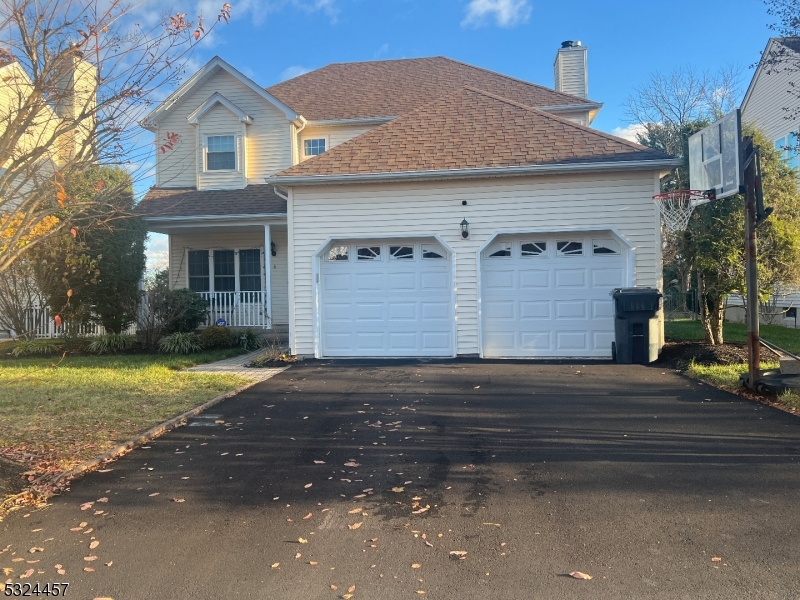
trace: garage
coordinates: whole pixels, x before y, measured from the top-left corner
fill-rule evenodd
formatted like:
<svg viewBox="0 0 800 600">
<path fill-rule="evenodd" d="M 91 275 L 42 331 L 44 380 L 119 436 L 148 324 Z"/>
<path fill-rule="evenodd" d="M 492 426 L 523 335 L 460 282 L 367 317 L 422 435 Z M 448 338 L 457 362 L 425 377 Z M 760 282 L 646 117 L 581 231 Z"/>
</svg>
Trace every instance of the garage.
<svg viewBox="0 0 800 600">
<path fill-rule="evenodd" d="M 496 237 L 481 253 L 481 301 L 482 353 L 484 357 L 577 357 L 610 358 L 614 331 L 613 303 L 609 293 L 615 288 L 625 286 L 627 281 L 627 248 L 608 231 L 594 234 L 570 233 L 557 234 L 505 235 Z"/>
<path fill-rule="evenodd" d="M 331 242 L 320 254 L 319 315 L 321 356 L 328 357 L 454 357 L 454 311 L 452 261 L 451 253 L 434 238 L 421 240 L 374 240 Z"/>
</svg>

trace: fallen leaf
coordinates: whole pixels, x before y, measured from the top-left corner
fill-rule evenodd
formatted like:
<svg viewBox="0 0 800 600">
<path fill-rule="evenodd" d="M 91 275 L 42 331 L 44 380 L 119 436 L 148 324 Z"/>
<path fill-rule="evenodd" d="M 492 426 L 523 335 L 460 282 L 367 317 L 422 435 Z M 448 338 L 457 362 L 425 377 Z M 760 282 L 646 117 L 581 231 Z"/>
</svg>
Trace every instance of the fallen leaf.
<svg viewBox="0 0 800 600">
<path fill-rule="evenodd" d="M 721 562 L 721 557 L 714 557 L 710 560 L 712 560 L 712 562 Z"/>
<path fill-rule="evenodd" d="M 113 469 L 102 469 L 97 471 L 100 473 L 107 473 L 113 471 Z"/>
<path fill-rule="evenodd" d="M 100 542 L 96 540 L 95 540 L 90 543 L 89 548 L 92 549 L 97 548 L 95 547 L 99 546 Z"/>
<path fill-rule="evenodd" d="M 104 514 L 104 511 L 100 510 L 96 510 L 93 514 L 96 516 L 99 515 Z"/>
<path fill-rule="evenodd" d="M 314 464 L 325 464 L 325 461 L 319 460 L 313 460 Z"/>
<path fill-rule="evenodd" d="M 336 591 L 338 588 L 339 587 L 333 584 L 331 584 L 330 587 L 332 590 Z"/>
<path fill-rule="evenodd" d="M 75 531 L 80 531 L 84 528 L 80 527 L 74 527 L 69 529 L 71 530 L 69 531 L 77 532 Z"/>
<path fill-rule="evenodd" d="M 13 570 L 15 569 L 6 567 L 2 569 L 5 576 L 9 576 L 10 575 L 15 571 Z"/>
<path fill-rule="evenodd" d="M 309 484 L 305 484 L 304 488 L 308 489 L 308 488 L 312 487 L 313 483 L 307 483 Z"/>
<path fill-rule="evenodd" d="M 313 566 L 318 565 L 318 562 L 314 561 L 310 561 L 309 564 Z"/>
<path fill-rule="evenodd" d="M 348 600 L 352 598 L 353 598 L 353 594 L 349 593 L 345 593 L 347 594 L 344 594 L 340 597 L 344 600 Z"/>
<path fill-rule="evenodd" d="M 351 525 L 347 525 L 350 530 L 355 530 L 361 527 L 363 523 L 364 522 L 358 522 Z"/>
<path fill-rule="evenodd" d="M 93 555 L 92 556 L 88 556 L 84 557 L 84 561 L 88 561 L 89 562 L 97 560 L 98 557 Z"/>
<path fill-rule="evenodd" d="M 38 547 L 32 547 L 29 551 L 29 553 L 43 552 L 44 550 L 44 548 Z"/>
<path fill-rule="evenodd" d="M 38 532 L 42 531 L 42 528 L 39 528 L 31 530 L 33 532 Z"/>
<path fill-rule="evenodd" d="M 305 516 L 304 515 L 303 520 L 307 520 L 311 518 L 313 515 L 314 514 L 310 512 Z"/>
<path fill-rule="evenodd" d="M 41 561 L 38 559 L 36 560 L 30 560 L 24 561 L 28 564 L 36 564 Z"/>
<path fill-rule="evenodd" d="M 344 462 L 344 466 L 349 467 L 353 467 L 353 468 L 361 466 L 360 465 L 360 464 L 356 462 L 350 461 L 345 463 Z"/>
<path fill-rule="evenodd" d="M 363 510 L 364 509 L 360 507 L 349 511 L 348 510 L 348 514 L 354 514 L 361 513 Z"/>
<path fill-rule="evenodd" d="M 417 590 L 416 593 L 420 595 L 424 595 L 425 593 L 425 591 L 423 590 Z"/>
<path fill-rule="evenodd" d="M 92 501 L 93 502 L 88 502 L 81 504 L 80 509 L 83 511 L 87 510 L 93 506 L 94 502 Z"/>
<path fill-rule="evenodd" d="M 429 507 L 427 506 L 416 510 L 412 511 L 412 514 L 421 514 L 429 510 Z"/>
<path fill-rule="evenodd" d="M 160 493 L 158 492 L 153 493 L 149 494 L 149 497 L 153 497 L 159 495 Z"/>
<path fill-rule="evenodd" d="M 354 593 L 356 589 L 356 587 L 357 586 L 353 585 L 349 587 L 348 590 L 349 593 Z"/>
<path fill-rule="evenodd" d="M 404 487 L 394 487 L 390 490 L 396 493 L 400 493 L 404 491 Z"/>
<path fill-rule="evenodd" d="M 433 544 L 430 542 L 426 540 L 425 542 L 426 546 L 431 547 L 433 547 Z"/>
<path fill-rule="evenodd" d="M 185 499 L 181 498 L 172 498 L 173 502 L 177 503 L 181 503 L 185 502 Z"/>
<path fill-rule="evenodd" d="M 99 499 L 96 501 L 102 503 L 106 503 L 108 502 L 108 498 L 106 497 L 104 497 Z"/>
<path fill-rule="evenodd" d="M 571 578 L 579 579 L 583 579 L 588 580 L 592 579 L 592 576 L 581 572 L 579 571 L 574 571 L 569 574 Z"/>
<path fill-rule="evenodd" d="M 84 567 L 83 571 L 84 570 L 86 572 L 94 572 L 95 570 L 94 568 L 90 567 Z"/>
<path fill-rule="evenodd" d="M 20 579 L 27 578 L 34 574 L 35 570 L 33 569 L 28 569 L 26 572 L 21 575 L 20 574 Z"/>
<path fill-rule="evenodd" d="M 298 538 L 298 542 L 301 544 L 307 544 L 308 542 L 308 540 L 301 537 L 302 538 Z"/>
<path fill-rule="evenodd" d="M 273 568 L 274 569 L 279 567 L 280 565 L 280 563 L 278 562 L 271 564 L 271 568 Z"/>
<path fill-rule="evenodd" d="M 24 558 L 18 557 L 20 558 L 16 558 L 12 559 L 12 562 L 21 562 L 25 560 Z"/>
<path fill-rule="evenodd" d="M 467 553 L 467 551 L 463 551 L 457 550 L 455 551 L 450 551 L 450 556 L 454 557 L 460 560 L 465 560 Z"/>
<path fill-rule="evenodd" d="M 59 564 L 57 564 L 53 566 L 57 569 L 63 569 L 63 565 Z"/>
<path fill-rule="evenodd" d="M 105 566 L 110 567 L 113 565 L 113 561 L 109 561 L 108 563 L 105 563 Z"/>
<path fill-rule="evenodd" d="M 413 569 L 417 569 L 421 568 L 422 565 L 418 563 L 415 563 L 411 565 L 412 570 Z"/>
<path fill-rule="evenodd" d="M 87 526 L 88 524 L 88 522 L 81 522 L 79 525 L 80 528 L 83 528 Z"/>
<path fill-rule="evenodd" d="M 88 534 L 92 532 L 93 530 L 93 528 L 89 528 L 87 529 L 82 533 L 87 534 Z"/>
</svg>

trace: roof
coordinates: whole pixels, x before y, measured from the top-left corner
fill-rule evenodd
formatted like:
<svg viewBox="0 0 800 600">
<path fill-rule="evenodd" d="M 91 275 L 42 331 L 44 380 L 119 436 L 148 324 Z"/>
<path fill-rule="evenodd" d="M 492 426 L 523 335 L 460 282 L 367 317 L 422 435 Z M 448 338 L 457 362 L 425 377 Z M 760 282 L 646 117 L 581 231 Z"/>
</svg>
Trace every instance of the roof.
<svg viewBox="0 0 800 600">
<path fill-rule="evenodd" d="M 267 88 L 268 92 L 310 121 L 400 116 L 450 93 L 454 93 L 466 86 L 471 86 L 535 107 L 574 105 L 578 108 L 584 104 L 588 110 L 600 108 L 597 103 L 444 57 L 422 58 L 348 63 L 335 63 Z"/>
<path fill-rule="evenodd" d="M 675 161 L 669 155 L 592 129 L 526 105 L 473 88 L 463 88 L 457 92 L 439 99 L 275 175 L 270 181 L 279 182 L 292 178 L 332 177 L 345 175 L 390 174 L 432 171 L 436 172 L 494 168 L 507 170 L 511 167 L 597 163 L 617 165 L 645 161 Z"/>
<path fill-rule="evenodd" d="M 195 188 L 151 188 L 137 206 L 137 213 L 148 219 L 155 220 L 166 217 L 175 217 L 285 214 L 287 210 L 286 200 L 276 194 L 272 185 L 259 184 L 236 190 L 207 190 L 199 191 Z"/>
</svg>

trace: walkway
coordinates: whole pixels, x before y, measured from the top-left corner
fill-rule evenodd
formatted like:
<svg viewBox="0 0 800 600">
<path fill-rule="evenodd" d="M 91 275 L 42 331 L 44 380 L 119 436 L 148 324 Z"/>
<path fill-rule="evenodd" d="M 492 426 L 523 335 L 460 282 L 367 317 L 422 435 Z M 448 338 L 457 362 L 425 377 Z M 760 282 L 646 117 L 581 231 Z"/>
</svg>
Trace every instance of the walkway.
<svg viewBox="0 0 800 600">
<path fill-rule="evenodd" d="M 270 368 L 249 368 L 245 366 L 264 351 L 260 349 L 253 352 L 214 362 L 190 367 L 185 371 L 211 373 L 232 374 L 258 381 L 264 381 L 285 370 L 288 366 L 284 367 Z"/>
</svg>

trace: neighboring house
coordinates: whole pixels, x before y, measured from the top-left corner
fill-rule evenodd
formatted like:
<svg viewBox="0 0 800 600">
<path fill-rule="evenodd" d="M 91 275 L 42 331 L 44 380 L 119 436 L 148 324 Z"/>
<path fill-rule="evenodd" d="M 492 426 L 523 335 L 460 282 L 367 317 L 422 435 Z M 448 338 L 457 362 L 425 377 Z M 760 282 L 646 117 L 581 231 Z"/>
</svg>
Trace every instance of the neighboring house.
<svg viewBox="0 0 800 600">
<path fill-rule="evenodd" d="M 776 148 L 782 152 L 785 162 L 798 171 L 798 132 L 800 128 L 800 99 L 797 86 L 800 82 L 800 72 L 796 69 L 800 62 L 800 37 L 785 38 L 771 38 L 768 42 L 753 76 L 741 106 L 743 122 L 756 124 L 774 143 Z M 773 323 L 793 327 L 797 325 L 796 312 L 800 302 L 800 293 L 789 291 L 774 296 L 773 303 L 778 311 L 783 310 L 783 314 L 770 319 Z M 744 322 L 745 313 L 742 299 L 736 295 L 727 302 L 726 318 L 733 321 Z"/>
<path fill-rule="evenodd" d="M 661 286 L 660 219 L 651 197 L 660 190 L 659 177 L 679 164 L 673 157 L 589 128 L 601 105 L 586 98 L 586 47 L 566 42 L 555 57 L 557 91 L 442 57 L 334 64 L 264 89 L 218 57 L 212 60 L 155 110 L 144 123 L 158 136 L 157 184 L 140 203 L 151 230 L 169 234 L 171 286 L 192 288 L 210 299 L 212 321 L 221 315 L 229 325 L 287 326 L 292 354 L 319 357 L 465 356 L 506 357 L 610 357 L 614 330 L 611 290 L 616 287 Z"/>
</svg>

